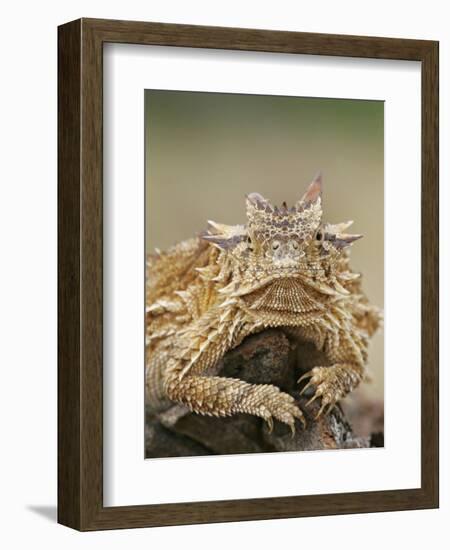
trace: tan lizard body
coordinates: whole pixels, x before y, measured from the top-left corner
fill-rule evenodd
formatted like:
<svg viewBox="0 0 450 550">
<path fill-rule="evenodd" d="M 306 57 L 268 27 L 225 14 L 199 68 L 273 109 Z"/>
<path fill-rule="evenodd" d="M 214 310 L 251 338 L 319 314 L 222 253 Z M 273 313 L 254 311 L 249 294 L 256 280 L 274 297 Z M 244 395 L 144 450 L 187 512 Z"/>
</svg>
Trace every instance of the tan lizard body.
<svg viewBox="0 0 450 550">
<path fill-rule="evenodd" d="M 370 305 L 361 288 L 360 275 L 351 271 L 349 264 L 350 244 L 361 236 L 344 233 L 351 222 L 334 225 L 322 223 L 321 179 L 315 178 L 301 200 L 289 210 L 285 204 L 280 208 L 274 207 L 258 193 L 247 196 L 247 225 L 230 226 L 209 222 L 208 230 L 202 236 L 181 242 L 165 252 L 149 256 L 147 266 L 146 313 L 146 386 L 148 406 L 155 411 L 167 401 L 183 403 L 196 413 L 220 416 L 248 413 L 264 418 L 272 427 L 274 418 L 289 425 L 293 431 L 296 418 L 304 422 L 303 414 L 293 397 L 272 385 L 259 385 L 215 375 L 214 368 L 226 352 L 240 343 L 248 335 L 272 327 L 282 327 L 290 337 L 311 342 L 326 355 L 329 365 L 318 365 L 301 378 L 310 378 L 306 387 L 315 387 L 314 399 L 321 398 L 320 414 L 354 389 L 364 377 L 370 338 L 380 324 L 381 312 L 376 306 Z"/>
</svg>

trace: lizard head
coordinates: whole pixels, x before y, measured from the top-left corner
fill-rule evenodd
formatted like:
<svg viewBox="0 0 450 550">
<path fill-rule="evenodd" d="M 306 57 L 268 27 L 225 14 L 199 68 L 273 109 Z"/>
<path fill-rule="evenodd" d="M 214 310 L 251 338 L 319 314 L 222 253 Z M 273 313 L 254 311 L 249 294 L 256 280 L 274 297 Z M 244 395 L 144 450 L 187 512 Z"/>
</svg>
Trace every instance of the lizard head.
<svg viewBox="0 0 450 550">
<path fill-rule="evenodd" d="M 283 280 L 298 280 L 319 289 L 322 281 L 326 280 L 348 246 L 362 236 L 344 233 L 352 221 L 334 225 L 322 222 L 322 183 L 320 174 L 310 184 L 302 197 L 290 209 L 284 202 L 281 207 L 274 206 L 258 193 L 250 193 L 246 200 L 247 225 L 230 226 L 209 222 L 208 229 L 203 238 L 222 250 L 231 274 L 230 294 L 244 296 L 275 282 L 282 294 Z"/>
</svg>

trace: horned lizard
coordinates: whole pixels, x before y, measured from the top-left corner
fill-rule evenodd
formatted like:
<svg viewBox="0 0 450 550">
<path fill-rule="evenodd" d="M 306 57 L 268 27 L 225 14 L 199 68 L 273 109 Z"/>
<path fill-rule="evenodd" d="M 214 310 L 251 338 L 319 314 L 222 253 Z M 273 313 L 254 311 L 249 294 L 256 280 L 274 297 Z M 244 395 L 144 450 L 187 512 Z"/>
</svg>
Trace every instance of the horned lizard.
<svg viewBox="0 0 450 550">
<path fill-rule="evenodd" d="M 296 418 L 305 424 L 304 415 L 292 396 L 269 384 L 250 384 L 242 380 L 218 376 L 215 368 L 225 353 L 240 344 L 246 336 L 271 327 L 280 327 L 289 337 L 313 343 L 328 358 L 328 365 L 317 365 L 298 380 L 309 379 L 301 393 L 310 387 L 316 390 L 306 406 L 316 399 L 321 399 L 318 416 L 329 412 L 337 402 L 354 389 L 365 376 L 369 340 L 381 322 L 381 311 L 369 303 L 362 290 L 360 274 L 352 271 L 349 264 L 350 245 L 362 236 L 345 233 L 352 221 L 334 225 L 322 222 L 322 178 L 317 175 L 299 201 L 291 209 L 284 203 L 279 209 L 256 192 L 246 197 L 247 224 L 231 226 L 209 221 L 207 230 L 198 236 L 177 244 L 164 252 L 157 251 L 147 259 L 146 312 L 146 399 L 150 409 L 156 411 L 169 402 L 183 403 L 196 413 L 218 416 L 246 413 L 263 418 L 272 430 L 274 418 L 286 424 L 294 431 Z"/>
</svg>

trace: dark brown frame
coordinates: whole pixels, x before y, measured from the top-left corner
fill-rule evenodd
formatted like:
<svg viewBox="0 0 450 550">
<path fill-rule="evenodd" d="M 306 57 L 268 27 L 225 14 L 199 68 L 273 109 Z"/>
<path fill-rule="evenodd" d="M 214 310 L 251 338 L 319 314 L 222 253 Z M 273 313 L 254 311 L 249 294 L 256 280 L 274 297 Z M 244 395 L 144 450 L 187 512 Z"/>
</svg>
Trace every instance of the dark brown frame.
<svg viewBox="0 0 450 550">
<path fill-rule="evenodd" d="M 438 42 L 432 41 L 318 34 L 89 19 L 81 19 L 61 26 L 58 30 L 58 279 L 58 522 L 80 530 L 89 530 L 233 521 L 432 508 L 438 507 Z M 108 42 L 239 50 L 420 61 L 422 68 L 422 365 L 421 488 L 416 489 L 223 501 L 116 507 L 103 507 L 102 370 L 102 88 L 103 45 Z M 403 345 L 400 334 L 398 345 Z"/>
</svg>

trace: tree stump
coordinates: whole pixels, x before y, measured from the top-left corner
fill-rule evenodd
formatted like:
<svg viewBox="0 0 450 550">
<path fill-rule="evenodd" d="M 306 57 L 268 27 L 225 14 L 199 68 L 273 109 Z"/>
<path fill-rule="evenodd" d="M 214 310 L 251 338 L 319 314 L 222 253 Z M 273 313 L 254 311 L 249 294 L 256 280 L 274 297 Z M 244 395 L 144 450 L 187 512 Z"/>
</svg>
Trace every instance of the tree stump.
<svg viewBox="0 0 450 550">
<path fill-rule="evenodd" d="M 320 405 L 320 400 L 315 401 L 306 409 L 305 404 L 313 393 L 312 387 L 303 396 L 299 395 L 300 388 L 296 382 L 300 376 L 314 366 L 327 364 L 325 358 L 310 344 L 293 345 L 280 329 L 269 329 L 245 339 L 241 345 L 226 354 L 216 370 L 222 376 L 238 378 L 251 383 L 273 384 L 294 397 L 304 414 L 307 424 L 305 429 L 298 420 L 294 437 L 288 426 L 275 420 L 272 434 L 263 420 L 250 415 L 240 414 L 225 418 L 217 418 L 191 413 L 186 406 L 176 404 L 157 414 L 146 413 L 146 458 L 288 451 L 297 451 L 354 448 L 378 446 L 383 443 L 379 435 L 371 437 L 368 433 L 365 437 L 355 434 L 342 408 L 338 405 L 327 415 L 314 420 Z M 353 415 L 358 413 L 353 409 Z"/>
</svg>

